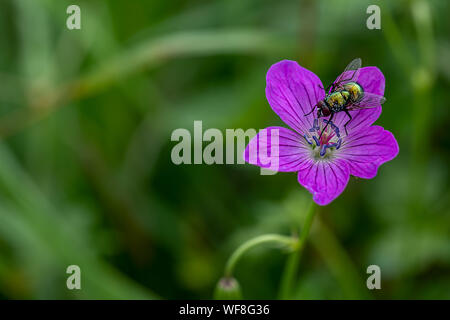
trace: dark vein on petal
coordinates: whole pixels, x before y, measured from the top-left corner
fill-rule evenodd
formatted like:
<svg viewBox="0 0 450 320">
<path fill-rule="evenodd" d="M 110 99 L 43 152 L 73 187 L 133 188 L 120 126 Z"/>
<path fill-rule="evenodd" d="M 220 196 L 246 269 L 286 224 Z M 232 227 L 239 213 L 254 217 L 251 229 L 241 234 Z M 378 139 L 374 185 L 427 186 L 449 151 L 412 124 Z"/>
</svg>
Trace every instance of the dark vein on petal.
<svg viewBox="0 0 450 320">
<path fill-rule="evenodd" d="M 329 162 L 328 165 L 329 166 L 331 171 L 333 174 L 336 181 L 336 189 L 340 188 L 339 187 L 339 179 L 338 179 L 336 174 L 334 170 L 332 165 Z"/>
<path fill-rule="evenodd" d="M 289 106 L 290 109 L 294 112 L 296 116 L 291 116 L 293 115 L 289 112 L 287 112 L 291 117 L 292 119 L 297 121 L 299 123 L 294 123 L 298 130 L 298 132 L 302 132 L 304 131 L 304 127 L 306 127 L 302 120 L 300 119 L 298 114 L 291 104 L 290 99 L 287 98 L 286 95 L 283 90 L 280 89 L 281 94 L 282 92 L 283 97 Z M 285 111 L 286 111 L 284 108 L 282 109 Z M 298 126 L 301 125 L 303 126 Z"/>
<path fill-rule="evenodd" d="M 325 169 L 325 165 L 322 165 L 323 169 L 324 178 L 325 182 L 325 192 L 328 192 L 328 186 L 327 177 Z"/>
<path fill-rule="evenodd" d="M 292 110 L 293 110 L 297 117 L 297 121 L 299 121 L 299 124 L 302 124 L 302 128 L 303 127 L 301 131 L 305 131 L 305 129 L 308 129 L 304 122 L 301 117 L 297 112 L 297 110 L 293 108 L 289 100 L 285 97 Z M 302 106 L 301 105 L 293 91 L 290 87 L 289 81 L 288 83 L 288 88 L 291 93 L 294 97 L 301 110 L 303 110 Z M 283 95 L 285 96 L 285 94 L 283 91 Z"/>
</svg>

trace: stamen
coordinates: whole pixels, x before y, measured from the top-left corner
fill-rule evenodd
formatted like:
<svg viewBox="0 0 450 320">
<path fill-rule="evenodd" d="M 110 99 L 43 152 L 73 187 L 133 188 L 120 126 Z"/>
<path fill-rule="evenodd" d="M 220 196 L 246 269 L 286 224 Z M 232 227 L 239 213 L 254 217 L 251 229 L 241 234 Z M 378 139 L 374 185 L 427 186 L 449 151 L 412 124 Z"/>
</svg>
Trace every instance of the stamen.
<svg viewBox="0 0 450 320">
<path fill-rule="evenodd" d="M 323 145 L 320 150 L 320 153 L 319 153 L 322 158 L 326 153 L 327 145 Z"/>
<path fill-rule="evenodd" d="M 307 143 L 311 145 L 313 144 L 313 142 L 309 140 L 306 134 L 303 135 L 303 136 Z"/>
<path fill-rule="evenodd" d="M 316 136 L 312 136 L 312 137 L 316 143 L 317 146 L 320 146 L 320 143 L 317 137 Z"/>
<path fill-rule="evenodd" d="M 314 132 L 318 130 L 320 129 L 318 128 L 320 128 L 318 123 L 318 119 L 316 118 L 315 120 L 314 118 L 313 127 L 309 129 L 309 132 Z"/>
<path fill-rule="evenodd" d="M 321 123 L 319 123 L 319 119 L 314 119 L 313 125 L 303 137 L 309 145 L 313 146 L 314 150 L 314 142 L 317 147 L 320 147 L 316 152 L 318 151 L 318 155 L 323 158 L 327 153 L 327 149 L 331 149 L 335 148 L 336 150 L 341 147 L 342 139 L 340 135 L 340 130 L 333 122 L 323 118 Z M 322 134 L 322 136 L 320 136 L 324 126 L 328 124 L 327 128 Z"/>
</svg>

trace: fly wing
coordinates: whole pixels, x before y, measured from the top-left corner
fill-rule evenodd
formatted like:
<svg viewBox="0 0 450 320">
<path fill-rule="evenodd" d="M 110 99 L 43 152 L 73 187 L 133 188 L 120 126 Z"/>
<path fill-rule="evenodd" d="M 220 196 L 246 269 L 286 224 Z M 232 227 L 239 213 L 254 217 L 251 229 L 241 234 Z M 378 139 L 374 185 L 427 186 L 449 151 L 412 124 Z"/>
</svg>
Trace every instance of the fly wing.
<svg viewBox="0 0 450 320">
<path fill-rule="evenodd" d="M 341 74 L 335 81 L 334 84 L 334 88 L 339 87 L 343 84 L 350 82 L 355 82 L 358 78 L 359 74 L 359 70 L 362 66 L 362 62 L 360 58 L 356 58 L 349 63 L 345 69 Z"/>
<path fill-rule="evenodd" d="M 354 103 L 347 107 L 348 110 L 352 110 L 363 109 L 371 108 L 379 106 L 385 102 L 386 98 L 383 96 L 371 93 L 365 92 L 364 91 L 364 95 L 362 99 L 358 102 Z"/>
</svg>

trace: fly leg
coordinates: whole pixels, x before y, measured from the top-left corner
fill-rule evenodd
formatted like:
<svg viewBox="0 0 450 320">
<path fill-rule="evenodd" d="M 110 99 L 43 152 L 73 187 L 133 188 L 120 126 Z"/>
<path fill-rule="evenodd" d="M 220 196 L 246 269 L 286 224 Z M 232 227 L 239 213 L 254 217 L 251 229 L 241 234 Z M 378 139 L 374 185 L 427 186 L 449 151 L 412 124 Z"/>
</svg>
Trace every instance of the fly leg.
<svg viewBox="0 0 450 320">
<path fill-rule="evenodd" d="M 319 141 L 323 133 L 326 129 L 328 125 L 332 120 L 334 115 L 334 112 L 332 112 L 331 115 L 322 131 L 319 137 Z"/>
<path fill-rule="evenodd" d="M 330 92 L 330 90 L 333 91 L 335 87 L 333 82 L 332 84 L 331 84 L 328 86 L 327 87 L 325 90 L 325 92 L 326 94 Z"/>
<path fill-rule="evenodd" d="M 317 105 L 317 104 L 314 106 L 313 107 L 309 113 L 303 115 L 306 116 L 307 116 L 312 113 L 315 109 Z"/>
<path fill-rule="evenodd" d="M 346 134 L 347 135 L 348 135 L 347 128 L 348 123 L 352 120 L 352 118 L 349 112 L 347 111 L 349 110 L 344 109 L 346 110 L 344 110 L 349 119 L 344 125 L 345 130 Z"/>
<path fill-rule="evenodd" d="M 326 89 L 325 90 L 322 86 L 318 85 L 319 87 L 320 88 L 324 90 L 326 94 L 331 91 L 330 90 L 330 89 L 333 90 L 334 90 L 334 83 L 333 83 L 329 85 L 328 85 Z"/>
</svg>

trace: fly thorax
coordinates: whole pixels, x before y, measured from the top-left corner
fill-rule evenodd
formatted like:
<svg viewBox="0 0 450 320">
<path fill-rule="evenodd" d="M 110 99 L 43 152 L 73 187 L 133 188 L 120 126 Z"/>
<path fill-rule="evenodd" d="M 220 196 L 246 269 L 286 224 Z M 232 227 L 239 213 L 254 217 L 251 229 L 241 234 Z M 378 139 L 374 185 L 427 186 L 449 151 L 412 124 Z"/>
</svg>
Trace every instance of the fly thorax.
<svg viewBox="0 0 450 320">
<path fill-rule="evenodd" d="M 341 93 L 342 92 L 333 92 L 332 95 L 331 93 L 327 99 L 327 101 L 328 105 L 332 107 L 340 107 L 344 105 L 346 101 L 344 97 Z"/>
<path fill-rule="evenodd" d="M 342 139 L 340 135 L 339 129 L 333 122 L 326 119 L 320 118 L 322 119 L 314 119 L 313 125 L 304 136 L 304 138 L 308 145 L 310 146 L 314 159 L 321 160 L 329 158 L 333 156 L 334 151 L 339 149 L 341 147 Z M 326 126 L 326 128 L 323 132 L 323 130 Z"/>
</svg>

